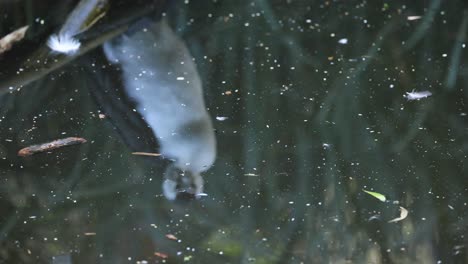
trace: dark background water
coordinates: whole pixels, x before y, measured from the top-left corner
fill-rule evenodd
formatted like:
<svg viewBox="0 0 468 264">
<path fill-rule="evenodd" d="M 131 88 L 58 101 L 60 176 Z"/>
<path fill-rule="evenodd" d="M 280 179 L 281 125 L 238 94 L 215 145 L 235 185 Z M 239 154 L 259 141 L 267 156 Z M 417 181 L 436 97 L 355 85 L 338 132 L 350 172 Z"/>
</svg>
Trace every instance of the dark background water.
<svg viewBox="0 0 468 264">
<path fill-rule="evenodd" d="M 257 1 L 176 1 L 167 12 L 171 25 L 186 42 L 195 60 L 203 82 L 205 100 L 215 126 L 218 145 L 216 164 L 204 174 L 207 197 L 191 202 L 170 202 L 161 193 L 162 172 L 144 158 L 131 155 L 131 150 L 119 134 L 119 123 L 97 117 L 103 107 L 93 99 L 95 89 L 104 89 L 108 83 L 88 81 L 92 79 L 118 78 L 105 70 L 100 47 L 26 85 L 3 85 L 0 105 L 0 263 L 136 263 L 143 260 L 155 263 L 468 263 L 468 183 L 467 179 L 468 127 L 467 5 L 462 1 Z M 8 68 L 44 43 L 48 35 L 59 27 L 76 1 L 34 1 L 3 1 L 0 6 L 0 36 L 28 23 L 32 27 L 23 44 L 0 56 L 0 80 L 4 81 L 22 73 Z M 88 143 L 26 158 L 18 157 L 16 152 L 22 147 L 68 136 L 85 137 Z M 432 97 L 409 102 L 403 95 L 412 91 L 432 91 Z M 399 205 L 410 211 L 407 218 L 394 224 L 387 221 L 399 216 Z M 365 193 L 363 189 L 383 193 L 390 202 L 384 203 Z M 146 3 L 119 1 L 130 6 Z M 217 116 L 229 117 L 224 121 L 215 120 Z M 156 256 L 155 252 L 167 254 L 167 258 Z M 408 20 L 408 16 L 422 16 L 416 20 Z M 173 234 L 177 240 L 167 239 L 167 234 Z M 345 37 L 348 44 L 338 43 Z"/>
</svg>

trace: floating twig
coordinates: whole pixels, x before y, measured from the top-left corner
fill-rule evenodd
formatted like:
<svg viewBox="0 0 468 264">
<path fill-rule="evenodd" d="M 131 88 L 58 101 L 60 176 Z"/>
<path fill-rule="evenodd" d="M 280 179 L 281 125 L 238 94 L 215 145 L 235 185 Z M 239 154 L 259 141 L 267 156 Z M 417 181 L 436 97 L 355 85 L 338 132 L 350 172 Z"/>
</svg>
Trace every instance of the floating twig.
<svg viewBox="0 0 468 264">
<path fill-rule="evenodd" d="M 157 157 L 162 155 L 160 153 L 156 153 L 140 152 L 132 152 L 132 155 L 148 156 L 150 156 Z"/>
<path fill-rule="evenodd" d="M 81 144 L 87 142 L 86 139 L 77 137 L 69 137 L 67 138 L 55 140 L 51 142 L 35 145 L 30 146 L 19 150 L 18 155 L 24 157 L 29 156 L 34 154 L 48 151 L 63 147 L 79 144 Z"/>
</svg>

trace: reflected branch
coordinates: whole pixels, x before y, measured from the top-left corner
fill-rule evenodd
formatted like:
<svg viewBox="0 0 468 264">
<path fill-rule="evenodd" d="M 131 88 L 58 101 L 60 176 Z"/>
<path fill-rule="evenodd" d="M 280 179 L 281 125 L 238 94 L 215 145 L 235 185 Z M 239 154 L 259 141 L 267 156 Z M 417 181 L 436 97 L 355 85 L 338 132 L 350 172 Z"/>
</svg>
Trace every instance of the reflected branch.
<svg viewBox="0 0 468 264">
<path fill-rule="evenodd" d="M 385 42 L 387 37 L 397 28 L 397 23 L 396 19 L 394 19 L 387 23 L 381 31 L 377 34 L 376 41 L 371 46 L 363 57 L 364 59 L 357 65 L 356 69 L 352 72 L 354 79 L 359 79 L 360 75 L 365 71 L 371 62 L 377 55 L 378 51 Z M 340 96 L 339 93 L 345 89 L 345 91 L 348 91 L 344 85 L 347 81 L 347 77 L 344 73 L 341 77 L 337 78 L 332 86 L 332 89 L 324 100 L 323 106 L 317 116 L 317 121 L 322 122 L 326 120 L 331 109 L 333 105 L 337 104 L 338 106 L 348 107 L 348 105 L 344 104 L 339 105 L 336 103 L 336 99 L 341 98 L 347 100 L 350 98 L 344 96 Z M 352 67 L 348 65 L 348 70 Z"/>
<path fill-rule="evenodd" d="M 430 28 L 431 24 L 433 21 L 436 14 L 440 7 L 442 1 L 440 0 L 433 0 L 430 6 L 429 6 L 427 14 L 426 14 L 414 33 L 407 42 L 404 49 L 406 51 L 411 50 L 426 34 Z"/>
<path fill-rule="evenodd" d="M 462 56 L 462 50 L 464 41 L 465 43 L 466 36 L 468 29 L 468 11 L 465 11 L 464 14 L 463 19 L 458 32 L 457 37 L 452 50 L 452 54 L 445 83 L 448 90 L 452 90 L 455 85 L 458 73 L 458 69 L 460 65 L 460 61 Z"/>
</svg>

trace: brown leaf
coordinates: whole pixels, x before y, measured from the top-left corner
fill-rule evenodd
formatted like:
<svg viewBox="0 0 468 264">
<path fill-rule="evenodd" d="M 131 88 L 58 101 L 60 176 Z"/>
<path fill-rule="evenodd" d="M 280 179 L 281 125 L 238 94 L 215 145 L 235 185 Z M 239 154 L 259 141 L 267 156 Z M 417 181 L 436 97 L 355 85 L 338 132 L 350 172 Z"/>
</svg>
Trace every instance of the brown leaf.
<svg viewBox="0 0 468 264">
<path fill-rule="evenodd" d="M 19 41 L 23 39 L 27 30 L 29 26 L 24 26 L 14 31 L 0 39 L 0 54 L 1 54 L 11 49 L 14 43 Z"/>
<path fill-rule="evenodd" d="M 155 252 L 154 255 L 164 259 L 168 258 L 168 255 L 164 253 L 159 252 Z"/>
</svg>

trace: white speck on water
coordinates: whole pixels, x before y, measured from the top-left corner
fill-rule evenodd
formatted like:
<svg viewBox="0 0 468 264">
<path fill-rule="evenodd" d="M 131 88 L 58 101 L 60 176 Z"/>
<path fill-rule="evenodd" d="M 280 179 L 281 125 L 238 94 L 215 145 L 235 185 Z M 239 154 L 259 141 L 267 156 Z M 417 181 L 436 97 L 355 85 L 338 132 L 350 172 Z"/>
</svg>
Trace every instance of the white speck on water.
<svg viewBox="0 0 468 264">
<path fill-rule="evenodd" d="M 348 39 L 347 38 L 343 38 L 338 41 L 339 44 L 343 44 L 344 45 L 348 43 Z"/>
<path fill-rule="evenodd" d="M 216 120 L 220 121 L 224 121 L 228 119 L 228 117 L 222 116 L 218 116 L 217 115 Z"/>
<path fill-rule="evenodd" d="M 408 16 L 407 19 L 409 21 L 417 20 L 421 19 L 421 16 Z"/>
<path fill-rule="evenodd" d="M 176 80 L 185 80 L 185 77 L 181 76 L 176 78 L 178 79 Z"/>
</svg>

